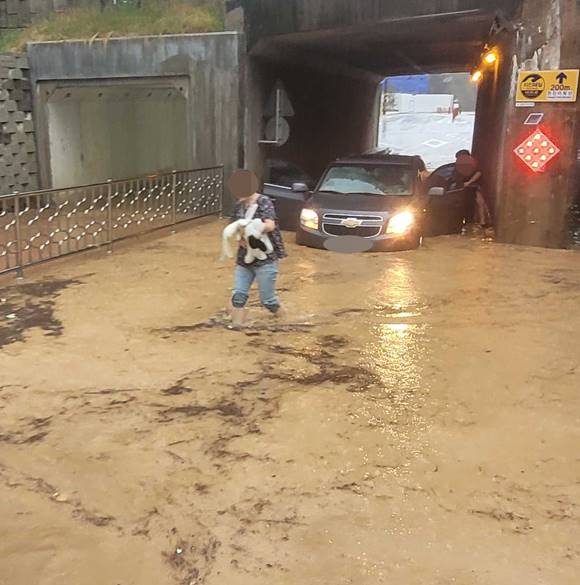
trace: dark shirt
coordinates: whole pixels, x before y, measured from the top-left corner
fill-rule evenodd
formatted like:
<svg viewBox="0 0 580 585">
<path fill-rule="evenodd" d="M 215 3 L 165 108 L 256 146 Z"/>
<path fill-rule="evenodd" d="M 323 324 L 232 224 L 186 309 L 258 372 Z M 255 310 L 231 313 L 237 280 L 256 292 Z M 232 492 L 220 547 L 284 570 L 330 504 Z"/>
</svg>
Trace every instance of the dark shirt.
<svg viewBox="0 0 580 585">
<path fill-rule="evenodd" d="M 237 257 L 237 264 L 241 266 L 247 266 L 258 267 L 278 260 L 287 256 L 279 227 L 274 205 L 271 199 L 264 195 L 260 195 L 256 202 L 258 207 L 252 219 L 258 219 L 265 220 L 269 219 L 275 221 L 276 225 L 274 231 L 264 235 L 270 238 L 273 246 L 273 252 L 264 260 L 255 260 L 250 265 L 246 264 L 244 260 L 246 253 L 245 248 L 240 247 Z M 234 220 L 244 219 L 246 214 L 247 208 L 243 202 L 238 202 L 235 208 L 234 215 Z"/>
<path fill-rule="evenodd" d="M 470 156 L 468 157 L 461 157 L 457 160 L 454 174 L 452 178 L 452 183 L 451 188 L 463 188 L 466 182 L 470 181 L 480 170 L 476 160 Z M 475 188 L 479 187 L 481 182 L 481 177 L 471 186 Z"/>
<path fill-rule="evenodd" d="M 458 187 L 463 188 L 466 182 L 470 181 L 479 171 L 478 169 L 472 173 L 467 177 L 458 175 L 457 183 Z M 481 186 L 481 176 L 476 181 L 471 184 L 470 187 L 475 189 Z"/>
</svg>

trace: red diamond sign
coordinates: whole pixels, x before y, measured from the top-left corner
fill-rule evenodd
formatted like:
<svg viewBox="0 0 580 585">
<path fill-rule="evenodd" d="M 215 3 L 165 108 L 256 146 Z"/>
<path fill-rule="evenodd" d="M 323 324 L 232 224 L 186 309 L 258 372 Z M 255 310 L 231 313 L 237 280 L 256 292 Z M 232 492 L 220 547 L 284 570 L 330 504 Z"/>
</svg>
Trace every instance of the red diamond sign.
<svg viewBox="0 0 580 585">
<path fill-rule="evenodd" d="M 514 150 L 515 154 L 534 172 L 539 172 L 543 171 L 550 161 L 551 161 L 560 153 L 560 149 L 551 139 L 546 136 L 542 130 L 538 128 L 533 132 Z"/>
</svg>

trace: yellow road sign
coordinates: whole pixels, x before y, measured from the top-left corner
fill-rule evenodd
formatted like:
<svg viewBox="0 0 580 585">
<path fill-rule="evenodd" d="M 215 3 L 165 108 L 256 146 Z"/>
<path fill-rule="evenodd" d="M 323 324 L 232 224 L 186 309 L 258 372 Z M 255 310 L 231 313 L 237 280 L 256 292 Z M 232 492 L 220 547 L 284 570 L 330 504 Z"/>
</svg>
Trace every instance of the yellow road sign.
<svg viewBox="0 0 580 585">
<path fill-rule="evenodd" d="M 516 102 L 565 102 L 572 103 L 577 101 L 579 77 L 579 70 L 551 70 L 547 71 L 519 71 Z"/>
</svg>

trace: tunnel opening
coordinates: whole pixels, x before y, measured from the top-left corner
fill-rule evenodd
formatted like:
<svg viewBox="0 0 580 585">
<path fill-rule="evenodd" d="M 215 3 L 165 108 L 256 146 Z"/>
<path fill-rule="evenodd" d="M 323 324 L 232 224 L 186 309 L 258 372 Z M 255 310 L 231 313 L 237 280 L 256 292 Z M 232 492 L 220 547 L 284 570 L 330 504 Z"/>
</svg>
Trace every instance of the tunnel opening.
<svg viewBox="0 0 580 585">
<path fill-rule="evenodd" d="M 385 79 L 403 76 L 432 76 L 441 80 L 452 76 L 465 81 L 474 67 L 479 64 L 486 46 L 493 44 L 502 56 L 479 86 L 473 85 L 462 98 L 466 103 L 462 119 L 463 131 L 457 139 L 449 140 L 449 128 L 435 129 L 435 135 L 425 138 L 420 146 L 407 145 L 392 150 L 426 157 L 429 168 L 455 161 L 455 153 L 462 148 L 472 150 L 485 176 L 485 194 L 491 207 L 495 205 L 500 172 L 500 160 L 504 147 L 500 130 L 505 121 L 513 35 L 502 29 L 495 30 L 496 12 L 468 10 L 460 12 L 385 20 L 379 22 L 282 34 L 260 38 L 250 50 L 247 71 L 246 165 L 259 171 L 267 182 L 272 180 L 271 168 L 285 164 L 290 171 L 289 176 L 304 177 L 314 185 L 329 163 L 342 157 L 369 152 L 381 145 L 382 91 Z M 282 86 L 290 106 L 284 121 L 284 143 L 274 144 L 266 129 L 272 126 L 272 113 L 267 107 L 276 88 Z M 451 125 L 452 112 L 440 114 Z M 432 154 L 444 145 L 439 157 Z M 418 123 L 417 131 L 425 129 Z"/>
<path fill-rule="evenodd" d="M 50 184 L 55 188 L 102 182 L 108 179 L 120 179 L 185 169 L 190 166 L 191 156 L 188 116 L 188 85 L 184 79 L 122 80 L 92 82 L 88 81 L 58 84 L 44 83 L 41 90 L 46 106 L 46 115 Z"/>
<path fill-rule="evenodd" d="M 463 73 L 431 74 L 388 77 L 382 82 L 379 126 L 377 140 L 377 147 L 394 154 L 407 154 L 421 156 L 428 170 L 434 170 L 453 161 L 457 152 L 464 149 L 472 151 L 477 99 L 477 86 L 472 82 L 469 72 Z"/>
</svg>

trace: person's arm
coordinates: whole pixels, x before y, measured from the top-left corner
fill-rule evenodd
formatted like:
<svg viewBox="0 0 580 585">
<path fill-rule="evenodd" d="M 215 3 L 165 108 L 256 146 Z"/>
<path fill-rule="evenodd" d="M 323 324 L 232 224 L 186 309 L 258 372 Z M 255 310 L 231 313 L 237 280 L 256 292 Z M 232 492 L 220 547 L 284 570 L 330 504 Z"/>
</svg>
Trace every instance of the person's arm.
<svg viewBox="0 0 580 585">
<path fill-rule="evenodd" d="M 264 226 L 264 231 L 265 233 L 269 233 L 274 231 L 276 226 L 275 221 L 271 219 L 264 219 L 263 221 L 265 228 Z"/>
<path fill-rule="evenodd" d="M 464 184 L 465 187 L 469 187 L 475 183 L 482 177 L 482 173 L 480 171 L 476 171 L 472 177 Z"/>
<path fill-rule="evenodd" d="M 244 215 L 242 211 L 241 210 L 241 206 L 238 202 L 234 207 L 234 211 L 232 216 L 230 219 L 230 224 L 240 220 L 243 219 Z M 244 239 L 240 238 L 238 242 L 238 246 L 242 248 L 246 248 L 246 243 Z"/>
<path fill-rule="evenodd" d="M 269 233 L 273 232 L 276 228 L 276 220 L 277 220 L 275 208 L 273 202 L 269 198 L 264 196 L 264 200 L 261 207 L 262 215 L 262 220 L 264 224 L 264 232 Z"/>
</svg>

